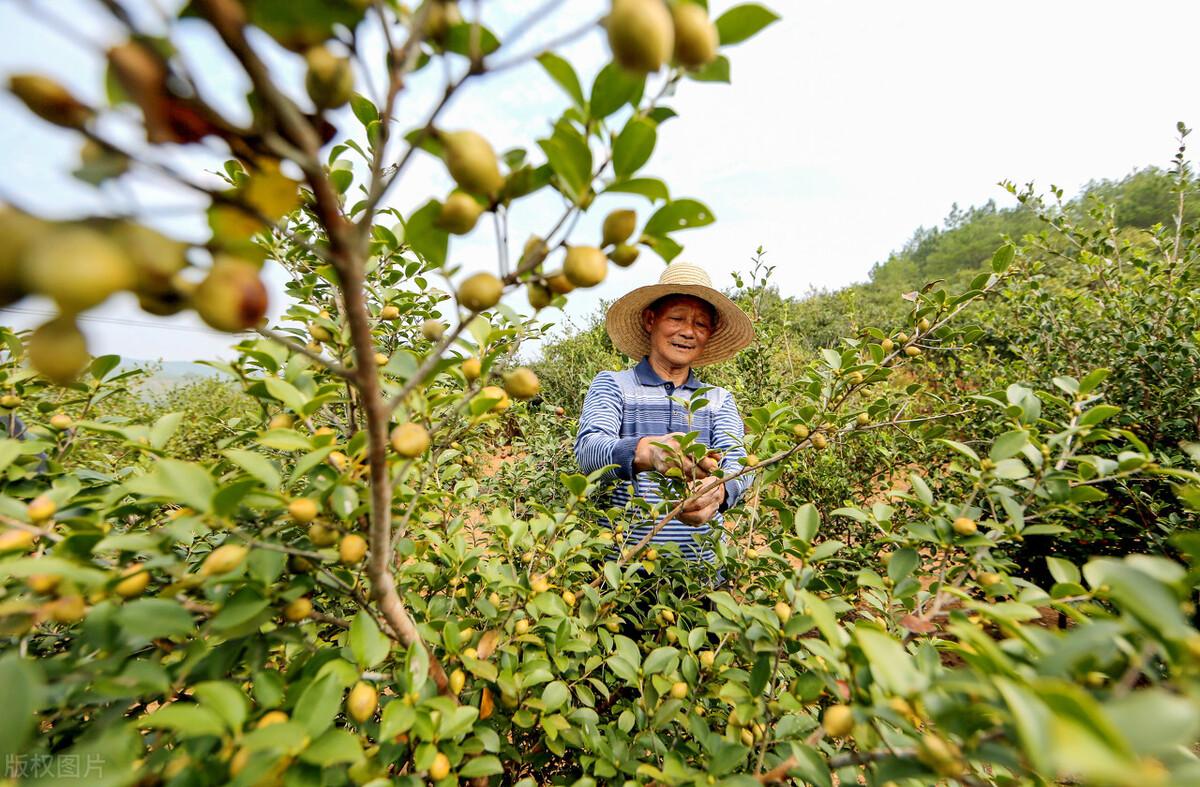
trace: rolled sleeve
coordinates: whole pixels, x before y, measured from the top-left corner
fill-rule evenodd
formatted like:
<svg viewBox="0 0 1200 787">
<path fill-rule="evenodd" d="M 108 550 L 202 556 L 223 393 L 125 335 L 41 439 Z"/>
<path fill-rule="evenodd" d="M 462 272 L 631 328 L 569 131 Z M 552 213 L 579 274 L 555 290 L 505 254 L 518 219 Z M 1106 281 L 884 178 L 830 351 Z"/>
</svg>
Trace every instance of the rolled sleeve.
<svg viewBox="0 0 1200 787">
<path fill-rule="evenodd" d="M 744 435 L 744 425 L 732 394 L 727 394 L 715 413 L 713 421 L 713 443 L 711 447 L 722 453 L 721 469 L 727 476 L 740 472 L 744 467 L 737 461 L 747 455 L 743 445 Z M 718 510 L 723 512 L 735 506 L 754 480 L 754 473 L 749 473 L 727 483 L 725 499 Z"/>
<path fill-rule="evenodd" d="M 574 447 L 575 456 L 582 471 L 589 474 L 609 465 L 617 465 L 616 469 L 604 474 L 602 480 L 615 479 L 632 480 L 634 458 L 638 437 L 620 437 L 624 401 L 620 387 L 611 372 L 600 372 L 593 380 L 585 397 Z"/>
</svg>

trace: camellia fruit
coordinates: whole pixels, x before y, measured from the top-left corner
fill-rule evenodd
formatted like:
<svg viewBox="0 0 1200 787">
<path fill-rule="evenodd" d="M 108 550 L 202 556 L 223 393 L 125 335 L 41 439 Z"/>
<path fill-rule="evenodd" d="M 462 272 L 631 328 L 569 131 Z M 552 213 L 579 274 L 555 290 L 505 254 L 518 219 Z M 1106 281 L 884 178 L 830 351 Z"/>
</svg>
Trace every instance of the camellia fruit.
<svg viewBox="0 0 1200 787">
<path fill-rule="evenodd" d="M 525 618 L 518 619 L 514 626 L 514 632 L 519 636 L 526 634 L 529 630 L 530 626 L 529 620 Z"/>
<path fill-rule="evenodd" d="M 381 367 L 386 365 L 390 362 L 390 358 L 386 354 L 382 353 L 376 353 L 374 358 L 376 365 Z"/>
<path fill-rule="evenodd" d="M 123 579 L 115 585 L 114 590 L 118 595 L 124 598 L 133 598 L 141 595 L 149 585 L 151 578 L 150 572 L 141 564 L 131 564 L 122 573 Z"/>
<path fill-rule="evenodd" d="M 538 310 L 549 306 L 552 301 L 553 296 L 549 289 L 545 286 L 536 282 L 529 282 L 527 286 L 527 295 L 530 306 Z"/>
<path fill-rule="evenodd" d="M 472 381 L 478 378 L 481 373 L 481 360 L 475 356 L 467 359 L 461 364 L 461 370 L 468 381 Z"/>
<path fill-rule="evenodd" d="M 911 357 L 915 357 L 921 354 L 921 348 L 911 345 L 905 347 L 904 352 L 906 356 Z"/>
<path fill-rule="evenodd" d="M 58 413 L 49 418 L 49 423 L 52 428 L 59 431 L 65 431 L 71 429 L 73 425 L 73 421 L 71 417 L 64 413 Z"/>
<path fill-rule="evenodd" d="M 852 731 L 854 722 L 853 712 L 849 705 L 841 704 L 836 704 L 827 708 L 822 717 L 822 725 L 829 736 L 837 738 L 844 737 Z"/>
<path fill-rule="evenodd" d="M 489 399 L 493 399 L 497 400 L 492 406 L 491 410 L 495 412 L 501 412 L 508 409 L 512 402 L 505 391 L 498 386 L 485 386 L 480 392 L 479 396 Z"/>
<path fill-rule="evenodd" d="M 953 528 L 958 535 L 967 536 L 971 536 L 976 534 L 978 529 L 976 520 L 966 517 L 957 517 L 953 523 Z"/>
<path fill-rule="evenodd" d="M 268 424 L 268 429 L 288 429 L 292 427 L 294 423 L 294 419 L 291 415 L 284 413 L 273 415 Z"/>
<path fill-rule="evenodd" d="M 503 293 L 503 284 L 494 274 L 484 272 L 471 275 L 463 281 L 458 290 L 458 301 L 465 308 L 473 312 L 480 312 L 495 306 L 499 301 Z"/>
<path fill-rule="evenodd" d="M 504 382 L 504 390 L 515 399 L 526 400 L 537 396 L 540 390 L 540 382 L 536 374 L 526 367 L 520 367 L 505 375 Z"/>
<path fill-rule="evenodd" d="M 561 270 L 550 274 L 545 277 L 547 287 L 553 292 L 557 294 L 567 294 L 574 290 L 575 286 Z"/>
<path fill-rule="evenodd" d="M 26 252 L 37 240 L 53 230 L 54 225 L 11 207 L 0 205 L 0 237 L 4 237 L 4 243 L 0 245 L 0 306 L 7 305 L 21 299 L 26 293 L 22 268 Z"/>
<path fill-rule="evenodd" d="M 119 245 L 102 233 L 82 227 L 71 227 L 58 232 L 49 233 L 32 244 L 25 255 L 22 267 L 25 285 L 29 290 L 53 299 L 64 312 L 75 313 L 97 306 L 116 292 L 132 288 L 136 282 L 136 270 Z"/>
<path fill-rule="evenodd" d="M 782 624 L 786 624 L 792 615 L 792 607 L 783 601 L 779 601 L 774 606 L 774 611 Z"/>
<path fill-rule="evenodd" d="M 307 524 L 313 521 L 317 516 L 319 512 L 319 506 L 317 502 L 310 498 L 304 497 L 293 500 L 288 506 L 288 515 L 295 522 L 299 524 Z"/>
<path fill-rule="evenodd" d="M 71 624 L 82 620 L 86 613 L 86 606 L 84 598 L 78 594 L 63 595 L 62 597 L 47 605 L 49 616 L 58 623 Z"/>
<path fill-rule="evenodd" d="M 448 682 L 450 690 L 455 694 L 459 694 L 465 685 L 466 677 L 465 673 L 460 669 L 455 669 L 449 677 Z"/>
<path fill-rule="evenodd" d="M 28 531 L 15 528 L 11 528 L 0 533 L 0 552 L 17 551 L 26 551 L 34 545 L 35 541 L 35 535 Z"/>
<path fill-rule="evenodd" d="M 526 242 L 524 246 L 520 263 L 522 267 L 528 266 L 531 268 L 540 264 L 549 253 L 549 249 L 545 241 L 540 236 L 532 235 Z"/>
<path fill-rule="evenodd" d="M 679 64 L 689 69 L 699 69 L 716 59 L 719 39 L 717 30 L 704 7 L 692 2 L 677 2 L 672 9 L 672 15 L 674 26 L 674 57 Z"/>
<path fill-rule="evenodd" d="M 249 550 L 245 546 L 237 544 L 224 544 L 211 552 L 201 565 L 200 573 L 205 576 L 212 576 L 230 573 L 242 565 L 248 554 Z"/>
<path fill-rule="evenodd" d="M 0 397 L 0 407 L 7 409 L 16 409 L 21 405 L 22 401 L 21 396 L 14 394 L 6 394 Z"/>
<path fill-rule="evenodd" d="M 631 237 L 636 227 L 636 211 L 627 209 L 611 211 L 603 221 L 601 247 L 621 245 Z"/>
<path fill-rule="evenodd" d="M 475 226 L 484 208 L 468 193 L 461 191 L 455 191 L 449 195 L 441 207 L 435 222 L 436 226 L 452 234 L 464 235 L 470 232 Z"/>
<path fill-rule="evenodd" d="M 286 712 L 279 710 L 272 710 L 263 715 L 261 719 L 256 723 L 255 728 L 258 729 L 282 723 L 289 722 L 289 717 Z"/>
<path fill-rule="evenodd" d="M 33 112 L 50 123 L 69 128 L 81 128 L 94 114 L 93 110 L 78 100 L 61 84 L 45 76 L 33 74 L 18 74 L 10 77 L 8 89 Z"/>
<path fill-rule="evenodd" d="M 431 318 L 426 320 L 422 323 L 421 332 L 424 338 L 431 342 L 438 342 L 443 336 L 447 327 L 439 320 Z"/>
<path fill-rule="evenodd" d="M 268 293 L 260 277 L 258 269 L 252 264 L 236 258 L 220 256 L 192 295 L 192 306 L 203 320 L 210 326 L 220 331 L 237 332 L 254 327 L 264 318 L 268 305 Z"/>
<path fill-rule="evenodd" d="M 136 278 L 135 288 L 138 294 L 165 298 L 176 293 L 176 276 L 187 267 L 187 245 L 150 228 L 131 222 L 122 222 L 113 229 L 111 237 L 119 246 L 134 269 Z"/>
<path fill-rule="evenodd" d="M 342 106 L 349 102 L 353 94 L 354 76 L 349 58 L 335 55 L 325 46 L 319 45 L 311 48 L 304 54 L 307 67 L 304 86 L 317 109 L 334 109 Z"/>
<path fill-rule="evenodd" d="M 575 287 L 592 287 L 602 282 L 605 278 L 607 271 L 607 258 L 600 249 L 594 247 L 580 246 L 573 246 L 567 252 L 563 267 L 563 272 L 566 277 Z"/>
<path fill-rule="evenodd" d="M 628 267 L 636 261 L 640 252 L 638 248 L 634 246 L 622 244 L 618 244 L 609 254 L 609 258 L 612 262 L 620 267 Z"/>
<path fill-rule="evenodd" d="M 425 38 L 437 44 L 442 44 L 451 27 L 464 22 L 456 2 L 449 0 L 427 0 L 423 7 L 427 7 L 425 27 Z"/>
<path fill-rule="evenodd" d="M 332 335 L 328 329 L 316 322 L 313 322 L 308 325 L 308 331 L 312 339 L 318 343 L 331 341 Z"/>
<path fill-rule="evenodd" d="M 627 70 L 644 74 L 658 71 L 671 56 L 674 46 L 674 26 L 670 12 L 661 0 L 614 0 L 610 13 L 605 21 L 608 39 L 614 59 Z"/>
<path fill-rule="evenodd" d="M 351 690 L 346 700 L 345 706 L 348 715 L 358 723 L 363 723 L 373 716 L 378 703 L 378 694 L 375 688 L 366 682 L 358 681 Z"/>
<path fill-rule="evenodd" d="M 401 456 L 407 458 L 415 458 L 425 453 L 430 444 L 430 436 L 427 429 L 423 425 L 412 422 L 407 422 L 396 427 L 391 433 L 390 439 L 393 449 Z"/>
<path fill-rule="evenodd" d="M 438 752 L 435 756 L 433 761 L 429 767 L 429 775 L 432 780 L 439 781 L 448 777 L 450 773 L 451 765 L 447 756 L 443 752 Z"/>
<path fill-rule="evenodd" d="M 365 557 L 368 550 L 368 545 L 365 539 L 361 536 L 357 534 L 348 534 L 341 539 L 339 546 L 339 559 L 341 563 L 348 565 L 354 565 L 360 563 Z"/>
<path fill-rule="evenodd" d="M 892 339 L 888 338 L 884 338 L 881 342 L 881 346 L 882 350 L 886 353 L 890 353 L 894 349 L 895 345 Z"/>
<path fill-rule="evenodd" d="M 924 735 L 918 745 L 916 754 L 917 760 L 926 765 L 942 776 L 949 778 L 956 778 L 962 775 L 965 769 L 960 750 L 957 745 L 945 740 L 931 732 Z"/>
<path fill-rule="evenodd" d="M 811 442 L 812 446 L 817 449 L 823 449 L 828 446 L 827 439 L 824 434 L 818 432 L 818 433 L 812 435 Z"/>
<path fill-rule="evenodd" d="M 400 315 L 399 309 L 394 305 L 385 305 L 380 311 L 380 319 L 389 320 L 389 321 L 398 319 Z"/>
<path fill-rule="evenodd" d="M 294 622 L 298 622 L 307 619 L 311 614 L 313 610 L 312 602 L 306 597 L 299 597 L 289 602 L 283 609 L 283 616 L 287 621 Z"/>
<path fill-rule="evenodd" d="M 444 148 L 445 162 L 451 176 L 462 189 L 470 193 L 490 197 L 494 196 L 503 185 L 504 179 L 499 170 L 498 160 L 492 147 L 485 138 L 475 132 L 467 130 L 439 134 Z"/>
<path fill-rule="evenodd" d="M 31 365 L 38 373 L 57 384 L 66 385 L 73 381 L 91 361 L 86 339 L 72 318 L 64 316 L 50 321 L 37 328 L 31 335 L 27 347 L 27 353 Z"/>
<path fill-rule="evenodd" d="M 306 532 L 310 541 L 314 546 L 321 547 L 333 546 L 338 540 L 338 534 L 336 530 L 320 524 L 315 523 L 310 525 Z"/>
<path fill-rule="evenodd" d="M 36 497 L 28 504 L 26 512 L 32 522 L 37 523 L 41 523 L 47 521 L 53 517 L 57 510 L 55 502 L 49 497 L 43 494 Z"/>
</svg>

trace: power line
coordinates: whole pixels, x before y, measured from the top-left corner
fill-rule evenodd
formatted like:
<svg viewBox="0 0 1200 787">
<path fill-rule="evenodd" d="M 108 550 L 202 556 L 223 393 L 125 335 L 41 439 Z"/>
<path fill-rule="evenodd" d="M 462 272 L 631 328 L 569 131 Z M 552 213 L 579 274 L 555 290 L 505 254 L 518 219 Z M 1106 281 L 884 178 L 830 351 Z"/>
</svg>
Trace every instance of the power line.
<svg viewBox="0 0 1200 787">
<path fill-rule="evenodd" d="M 101 323 L 160 330 L 169 330 L 183 332 L 199 333 L 214 337 L 233 337 L 250 335 L 251 332 L 226 333 L 198 327 L 160 323 L 122 318 L 91 315 L 77 315 L 76 319 L 83 322 Z M 2 307 L 0 313 L 11 313 L 35 316 L 55 317 L 60 316 L 55 312 L 24 308 Z"/>
</svg>

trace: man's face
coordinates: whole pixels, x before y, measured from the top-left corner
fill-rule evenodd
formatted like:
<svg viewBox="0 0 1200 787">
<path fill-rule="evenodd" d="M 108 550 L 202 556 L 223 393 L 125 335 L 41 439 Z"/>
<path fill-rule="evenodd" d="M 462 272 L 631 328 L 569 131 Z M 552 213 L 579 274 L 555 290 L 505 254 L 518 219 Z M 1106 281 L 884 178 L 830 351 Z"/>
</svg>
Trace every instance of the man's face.
<svg viewBox="0 0 1200 787">
<path fill-rule="evenodd" d="M 675 367 L 690 366 L 702 354 L 714 328 L 711 307 L 700 299 L 690 296 L 680 296 L 672 298 L 661 306 L 657 314 L 648 309 L 643 312 L 643 324 L 649 334 L 650 357 Z"/>
</svg>

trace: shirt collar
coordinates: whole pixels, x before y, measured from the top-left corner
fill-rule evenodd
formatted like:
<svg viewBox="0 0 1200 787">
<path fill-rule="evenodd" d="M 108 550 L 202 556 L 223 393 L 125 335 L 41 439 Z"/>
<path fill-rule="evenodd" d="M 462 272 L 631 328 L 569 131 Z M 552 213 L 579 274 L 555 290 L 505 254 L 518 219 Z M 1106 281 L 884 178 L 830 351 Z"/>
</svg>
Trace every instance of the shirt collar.
<svg viewBox="0 0 1200 787">
<path fill-rule="evenodd" d="M 649 363 L 648 356 L 643 356 L 634 370 L 639 382 L 643 385 L 652 386 L 662 386 L 669 382 L 659 376 Z M 694 390 L 702 386 L 693 370 L 689 369 L 688 379 L 679 387 Z"/>
</svg>

